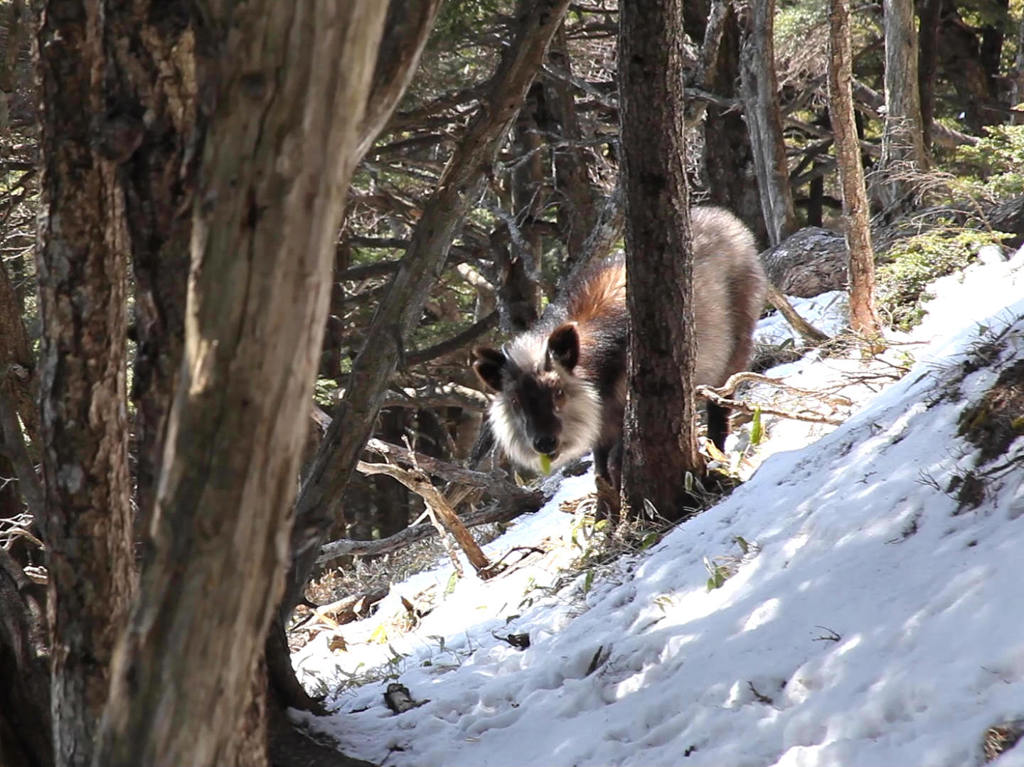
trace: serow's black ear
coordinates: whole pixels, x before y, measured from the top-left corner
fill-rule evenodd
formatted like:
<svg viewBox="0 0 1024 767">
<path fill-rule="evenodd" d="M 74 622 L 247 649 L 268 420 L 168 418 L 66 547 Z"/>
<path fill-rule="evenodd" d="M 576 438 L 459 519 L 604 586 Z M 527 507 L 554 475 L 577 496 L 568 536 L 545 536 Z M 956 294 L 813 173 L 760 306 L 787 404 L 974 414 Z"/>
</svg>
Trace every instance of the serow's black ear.
<svg viewBox="0 0 1024 767">
<path fill-rule="evenodd" d="M 481 381 L 491 390 L 497 392 L 502 389 L 502 370 L 507 361 L 506 357 L 501 351 L 486 347 L 477 347 L 472 351 L 476 359 L 473 364 L 473 369 Z"/>
<path fill-rule="evenodd" d="M 580 346 L 580 341 L 576 323 L 567 323 L 558 327 L 550 334 L 547 344 L 547 351 L 551 358 L 567 371 L 571 372 L 579 362 Z"/>
</svg>

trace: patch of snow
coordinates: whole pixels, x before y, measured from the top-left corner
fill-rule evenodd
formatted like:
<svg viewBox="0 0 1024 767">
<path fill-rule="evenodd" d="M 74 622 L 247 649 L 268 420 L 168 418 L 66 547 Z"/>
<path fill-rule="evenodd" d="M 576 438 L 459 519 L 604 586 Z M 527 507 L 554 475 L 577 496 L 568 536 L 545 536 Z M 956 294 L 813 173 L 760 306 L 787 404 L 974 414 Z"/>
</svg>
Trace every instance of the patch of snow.
<svg viewBox="0 0 1024 767">
<path fill-rule="evenodd" d="M 786 431 L 776 422 L 762 451 L 769 455 L 746 483 L 718 505 L 676 528 L 646 553 L 623 558 L 593 579 L 570 570 L 584 526 L 558 504 L 592 490 L 592 475 L 565 479 L 552 501 L 485 548 L 495 558 L 515 547 L 539 546 L 546 551 L 486 583 L 469 574 L 446 595 L 452 568 L 446 563 L 397 585 L 373 618 L 339 627 L 348 649 L 331 653 L 324 633 L 294 656 L 300 673 L 327 684 L 332 715 L 322 718 L 299 715 L 313 731 L 333 737 L 344 752 L 379 764 L 502 767 L 570 765 L 848 767 L 981 765 L 981 739 L 987 727 L 1024 716 L 1024 605 L 1020 561 L 1024 545 L 1024 440 L 1016 440 L 998 462 L 1011 468 L 990 478 L 981 506 L 962 511 L 949 487 L 953 477 L 975 469 L 975 449 L 956 434 L 964 402 L 979 398 L 997 373 L 983 366 L 956 385 L 949 374 L 986 339 L 1000 333 L 1000 367 L 1024 356 L 1024 255 L 1016 258 L 983 263 L 934 284 L 927 320 L 890 352 L 919 360 L 900 380 L 886 387 L 858 384 L 844 390 L 860 407 L 842 426 Z M 771 371 L 797 386 L 811 388 L 858 371 L 859 361 L 812 358 Z M 381 696 L 390 678 L 350 688 L 344 682 L 374 667 L 397 679 L 426 704 L 395 716 Z M 403 612 L 398 596 L 415 601 L 427 592 L 436 606 L 414 629 L 382 638 L 380 626 Z M 708 592 L 706 560 L 731 556 L 738 569 L 721 587 Z M 833 333 L 830 298 L 797 308 Z M 531 647 L 519 651 L 498 637 L 528 632 Z M 993 763 L 1024 766 L 1022 746 Z M 736 536 L 756 546 L 741 558 Z"/>
<path fill-rule="evenodd" d="M 834 335 L 846 328 L 848 312 L 848 295 L 843 291 L 830 291 L 811 298 L 803 298 L 793 297 L 789 299 L 796 312 L 809 323 L 828 335 Z M 759 342 L 778 345 L 787 340 L 800 341 L 799 337 L 779 313 L 775 312 L 759 322 L 755 337 Z"/>
</svg>

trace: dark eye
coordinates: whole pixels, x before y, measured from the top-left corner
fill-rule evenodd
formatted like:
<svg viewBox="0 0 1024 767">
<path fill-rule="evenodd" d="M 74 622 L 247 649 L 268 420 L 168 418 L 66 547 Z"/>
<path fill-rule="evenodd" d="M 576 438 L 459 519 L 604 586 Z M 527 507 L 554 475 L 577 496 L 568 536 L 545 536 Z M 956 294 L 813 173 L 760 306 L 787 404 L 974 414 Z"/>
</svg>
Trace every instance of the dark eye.
<svg viewBox="0 0 1024 767">
<path fill-rule="evenodd" d="M 564 391 L 561 386 L 557 386 L 554 390 L 554 398 L 558 401 L 563 401 L 565 397 Z"/>
</svg>

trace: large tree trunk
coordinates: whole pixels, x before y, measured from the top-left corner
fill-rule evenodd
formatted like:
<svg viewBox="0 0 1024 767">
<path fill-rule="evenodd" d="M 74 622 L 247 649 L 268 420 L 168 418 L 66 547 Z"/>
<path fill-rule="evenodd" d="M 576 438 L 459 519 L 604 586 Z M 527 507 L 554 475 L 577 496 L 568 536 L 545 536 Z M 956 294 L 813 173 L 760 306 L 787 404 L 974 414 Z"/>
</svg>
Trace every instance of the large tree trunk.
<svg viewBox="0 0 1024 767">
<path fill-rule="evenodd" d="M 465 132 L 432 197 L 425 204 L 422 216 L 388 294 L 378 308 L 360 355 L 355 360 L 344 399 L 335 411 L 325 439 L 303 485 L 297 505 L 297 519 L 291 547 L 295 558 L 288 580 L 281 616 L 283 620 L 301 597 L 331 520 L 379 411 L 389 381 L 404 351 L 404 339 L 418 322 L 427 293 L 445 259 L 459 225 L 480 194 L 484 180 L 542 62 L 549 43 L 570 0 L 521 0 L 515 16 L 519 21 L 515 39 L 506 50 L 488 87 L 488 98 Z"/>
<path fill-rule="evenodd" d="M 879 167 L 883 179 L 877 188 L 884 207 L 899 209 L 909 204 L 915 188 L 915 175 L 929 166 L 925 149 L 918 76 L 918 43 L 913 0 L 884 0 L 885 62 L 885 100 L 886 112 L 882 142 L 882 154 Z"/>
<path fill-rule="evenodd" d="M 849 255 L 851 325 L 855 331 L 870 337 L 876 337 L 880 331 L 874 308 L 874 255 L 870 234 L 869 209 L 855 121 L 852 94 L 852 57 L 848 0 L 830 0 L 830 14 L 828 85 L 829 106 L 842 192 L 846 241 Z"/>
<path fill-rule="evenodd" d="M 119 628 L 126 621 L 134 580 L 126 415 L 126 239 L 123 227 L 123 202 L 115 181 L 115 162 L 122 141 L 104 103 L 101 19 L 97 3 L 52 1 L 45 6 L 38 43 L 42 90 L 43 211 L 41 215 L 38 266 L 42 328 L 40 367 L 45 498 L 44 530 L 48 551 L 50 629 L 52 633 L 52 704 L 56 761 L 62 765 L 89 765 L 92 760 L 94 738 L 108 687 L 108 670 Z"/>
<path fill-rule="evenodd" d="M 153 554 L 143 573 L 139 599 L 115 662 L 111 691 L 99 739 L 97 765 L 214 765 L 237 759 L 234 731 L 248 696 L 268 625 L 281 593 L 296 476 L 329 293 L 331 258 L 386 9 L 375 0 L 289 4 L 267 1 L 209 9 L 206 23 L 221 32 L 219 58 L 200 59 L 199 82 L 217 83 L 196 193 L 183 367 L 169 422 L 160 486 L 151 527 Z"/>
<path fill-rule="evenodd" d="M 622 469 L 622 497 L 634 514 L 640 514 L 649 500 L 664 517 L 679 517 L 687 500 L 684 479 L 687 472 L 702 473 L 703 467 L 697 448 L 693 381 L 696 353 L 693 320 L 692 254 L 690 240 L 682 89 L 683 61 L 682 0 L 622 0 L 620 7 L 619 74 L 623 186 L 625 191 L 627 302 L 630 316 L 628 389 Z"/>
<path fill-rule="evenodd" d="M 771 0 L 750 0 L 745 16 L 742 20 L 741 83 L 745 118 L 752 148 L 761 205 L 770 245 L 777 245 L 796 229 L 796 218 L 791 189 L 778 97 L 778 87 L 775 67 L 773 37 L 775 2 Z"/>
</svg>

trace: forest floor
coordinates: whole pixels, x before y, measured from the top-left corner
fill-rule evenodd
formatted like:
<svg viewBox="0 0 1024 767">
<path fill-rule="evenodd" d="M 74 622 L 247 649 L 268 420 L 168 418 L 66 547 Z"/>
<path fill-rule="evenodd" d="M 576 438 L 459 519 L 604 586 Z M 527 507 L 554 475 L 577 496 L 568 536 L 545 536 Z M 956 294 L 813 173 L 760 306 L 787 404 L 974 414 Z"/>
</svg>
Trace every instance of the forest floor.
<svg viewBox="0 0 1024 767">
<path fill-rule="evenodd" d="M 378 764 L 517 767 L 528 765 L 887 766 L 1024 765 L 1024 747 L 1010 748 L 1024 729 L 1024 588 L 1024 439 L 1024 313 L 1024 248 L 1010 261 L 989 258 L 934 284 L 926 320 L 909 334 L 889 335 L 890 348 L 878 357 L 863 360 L 854 348 L 817 353 L 767 372 L 798 388 L 826 392 L 831 399 L 801 399 L 817 412 L 845 420 L 839 426 L 764 416 L 765 440 L 751 448 L 747 428 L 733 440 L 732 467 L 748 480 L 723 501 L 661 536 L 649 536 L 616 557 L 608 556 L 609 536 L 588 514 L 592 475 L 551 479 L 559 488 L 544 510 L 518 519 L 484 551 L 511 566 L 488 582 L 468 573 L 457 581 L 447 558 L 393 587 L 372 617 L 318 633 L 294 657 L 301 679 L 326 695 L 332 715 L 300 717 L 312 734 L 333 740 L 343 752 Z M 825 326 L 842 314 L 843 302 L 833 294 L 797 307 Z M 385 705 L 384 692 L 394 682 L 404 685 L 416 706 L 398 715 Z M 762 384 L 746 396 L 777 403 L 778 388 Z M 760 332 L 778 338 L 779 324 L 766 319 Z"/>
</svg>

